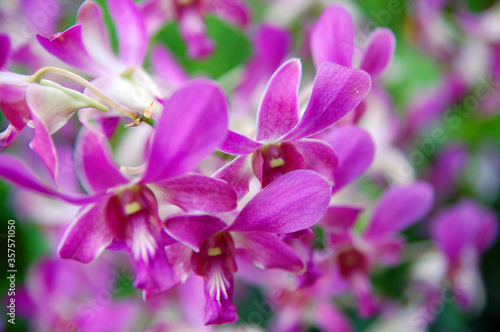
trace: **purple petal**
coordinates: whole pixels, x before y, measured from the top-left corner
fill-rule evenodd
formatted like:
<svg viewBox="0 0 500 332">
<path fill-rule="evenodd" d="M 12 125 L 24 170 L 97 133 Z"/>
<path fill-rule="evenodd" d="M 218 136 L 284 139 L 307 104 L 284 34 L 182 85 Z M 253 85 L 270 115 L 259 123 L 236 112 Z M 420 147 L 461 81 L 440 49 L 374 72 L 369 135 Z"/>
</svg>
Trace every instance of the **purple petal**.
<svg viewBox="0 0 500 332">
<path fill-rule="evenodd" d="M 314 321 L 317 326 L 323 331 L 348 332 L 353 331 L 349 318 L 345 316 L 342 312 L 338 310 L 330 303 L 326 301 L 317 301 L 314 310 Z"/>
<path fill-rule="evenodd" d="M 358 216 L 363 210 L 360 208 L 345 206 L 330 206 L 327 211 L 323 218 L 320 220 L 320 224 L 329 232 L 338 233 L 343 233 L 348 232 L 352 228 L 356 221 Z"/>
<path fill-rule="evenodd" d="M 134 287 L 144 290 L 144 295 L 146 299 L 170 289 L 175 286 L 178 282 L 175 277 L 174 271 L 168 261 L 164 250 L 160 249 L 156 250 L 154 257 L 150 257 L 148 261 L 144 261 L 140 259 L 133 259 L 136 267 L 136 277 L 134 281 Z"/>
<path fill-rule="evenodd" d="M 335 128 L 324 140 L 332 146 L 338 157 L 338 165 L 335 176 L 335 182 L 333 192 L 340 190 L 344 186 L 362 174 L 369 167 L 373 160 L 375 152 L 375 148 L 374 143 L 371 137 L 367 132 L 360 128 L 355 126 L 344 126 L 339 128 Z"/>
<path fill-rule="evenodd" d="M 96 200 L 100 197 L 73 196 L 69 196 L 61 193 L 57 190 L 42 183 L 26 166 L 16 159 L 5 154 L 0 157 L 0 177 L 2 177 L 6 180 L 11 182 L 20 187 L 42 194 L 61 199 L 70 203 L 79 204 L 87 204 Z"/>
<path fill-rule="evenodd" d="M 235 190 L 237 197 L 237 201 L 238 201 L 249 192 L 249 183 L 253 176 L 252 171 L 247 162 L 247 155 L 243 155 L 239 156 L 213 174 L 213 177 L 220 179 L 228 183 Z"/>
<path fill-rule="evenodd" d="M 45 37 L 37 34 L 37 40 L 47 51 L 66 63 L 86 73 L 96 76 L 100 75 L 105 72 L 94 60 L 88 53 L 83 40 L 81 25 L 74 25 L 63 32 L 55 34 L 50 37 Z"/>
<path fill-rule="evenodd" d="M 214 43 L 207 35 L 205 23 L 197 10 L 191 6 L 183 8 L 179 18 L 179 27 L 181 35 L 187 45 L 187 52 L 189 57 L 199 59 L 205 58 L 211 54 L 215 47 Z"/>
<path fill-rule="evenodd" d="M 111 243 L 113 236 L 104 219 L 104 212 L 105 204 L 101 202 L 94 204 L 88 205 L 80 211 L 76 218 L 66 231 L 58 249 L 58 253 L 59 257 L 63 258 L 76 260 L 85 263 L 90 263 Z"/>
<path fill-rule="evenodd" d="M 283 61 L 290 47 L 290 39 L 289 32 L 285 29 L 274 27 L 270 25 L 263 24 L 257 28 L 253 40 L 254 54 L 245 67 L 244 71 L 240 80 L 232 95 L 232 109 L 239 113 L 247 113 L 253 105 L 247 101 L 260 97 L 260 92 L 265 87 L 261 87 L 270 77 Z"/>
<path fill-rule="evenodd" d="M 314 62 L 317 68 L 325 61 L 334 62 L 341 65 L 350 67 L 352 62 L 354 38 L 354 24 L 350 15 L 342 6 L 335 5 L 326 8 L 320 16 L 311 33 L 311 51 Z"/>
<path fill-rule="evenodd" d="M 101 66 L 105 72 L 110 73 L 110 72 L 121 73 L 127 67 L 117 59 L 112 49 L 108 32 L 105 25 L 101 8 L 98 4 L 92 1 L 83 2 L 78 11 L 77 21 L 82 27 L 82 39 L 86 50 L 93 60 Z"/>
<path fill-rule="evenodd" d="M 161 78 L 165 82 L 174 86 L 185 82 L 188 80 L 188 76 L 172 55 L 170 55 L 166 48 L 159 45 L 155 45 L 152 50 L 151 61 L 152 71 Z"/>
<path fill-rule="evenodd" d="M 79 174 L 86 187 L 95 192 L 103 192 L 111 188 L 126 184 L 130 181 L 122 175 L 114 162 L 113 162 L 109 145 L 105 135 L 94 130 L 82 128 L 78 137 L 75 148 L 75 161 L 79 169 Z"/>
<path fill-rule="evenodd" d="M 484 250 L 492 244 L 497 235 L 498 221 L 492 212 L 483 208 L 478 204 L 471 200 L 464 200 L 449 208 L 441 210 L 432 221 L 431 230 L 432 237 L 440 249 L 444 251 L 448 258 L 452 263 L 456 263 L 460 260 L 462 253 L 466 250 L 474 247 L 478 250 Z"/>
<path fill-rule="evenodd" d="M 263 269 L 276 268 L 294 272 L 301 272 L 304 268 L 304 264 L 301 259 L 290 246 L 286 245 L 277 235 L 264 232 L 248 232 L 239 235 L 237 243 L 248 253 L 255 265 Z"/>
<path fill-rule="evenodd" d="M 237 0 L 217 0 L 211 2 L 212 10 L 220 17 L 224 20 L 233 24 L 238 25 L 241 27 L 245 27 L 250 21 L 251 11 L 249 7 L 245 2 Z"/>
<path fill-rule="evenodd" d="M 418 182 L 414 184 L 402 187 L 392 188 L 386 191 L 380 199 L 375 209 L 371 220 L 364 234 L 365 238 L 374 238 L 386 236 L 396 232 L 401 231 L 425 216 L 430 210 L 433 204 L 434 196 L 432 187 L 428 184 L 424 182 Z"/>
<path fill-rule="evenodd" d="M 160 118 L 155 125 L 156 130 L 153 139 L 147 169 L 142 180 L 144 182 L 156 182 L 163 179 L 176 176 L 195 169 L 200 161 L 214 151 L 216 146 L 221 143 L 226 134 L 228 122 L 228 110 L 225 96 L 218 86 L 206 80 L 196 80 L 177 91 L 164 103 L 164 109 Z"/>
<path fill-rule="evenodd" d="M 167 219 L 164 224 L 164 228 L 169 235 L 178 241 L 183 243 L 193 248 L 194 251 L 199 252 L 201 245 L 212 235 L 227 228 L 227 224 L 220 219 L 216 217 L 205 215 L 185 215 L 181 216 L 177 216 Z"/>
<path fill-rule="evenodd" d="M 382 28 L 376 28 L 370 36 L 370 41 L 363 54 L 359 68 L 369 73 L 373 77 L 380 75 L 388 66 L 390 63 L 394 54 L 395 44 L 395 38 L 393 33 L 390 29 Z"/>
<path fill-rule="evenodd" d="M 157 199 L 161 202 L 172 204 L 177 206 L 186 211 L 223 212 L 228 212 L 236 209 L 236 193 L 229 184 L 221 180 L 192 173 L 194 174 L 187 174 L 149 185 L 155 191 Z"/>
<path fill-rule="evenodd" d="M 111 16 L 117 31 L 119 42 L 119 57 L 127 66 L 141 66 L 144 60 L 148 48 L 149 40 L 146 31 L 145 23 L 140 12 L 132 0 L 108 0 L 106 2 Z"/>
<path fill-rule="evenodd" d="M 31 116 L 29 108 L 26 103 L 25 98 L 26 91 L 29 84 L 27 76 L 17 74 L 5 71 L 0 71 L 0 109 L 5 117 L 17 130 L 21 130 L 30 119 Z"/>
<path fill-rule="evenodd" d="M 193 251 L 192 248 L 188 246 L 181 243 L 176 243 L 165 247 L 165 252 L 170 265 L 174 271 L 175 278 L 176 282 L 180 283 L 184 283 L 188 278 L 191 274 L 191 264 L 190 262 Z"/>
<path fill-rule="evenodd" d="M 316 223 L 325 213 L 330 200 L 331 188 L 326 180 L 312 171 L 300 170 L 288 173 L 282 176 L 257 193 L 251 201 L 247 203 L 228 230 L 247 232 L 250 231 L 265 231 L 273 233 L 288 233 L 304 229 L 309 227 Z"/>
<path fill-rule="evenodd" d="M 15 139 L 18 136 L 19 132 L 14 126 L 10 125 L 8 125 L 8 126 L 4 131 L 0 133 L 0 151 L 1 151 L 8 147 Z"/>
<path fill-rule="evenodd" d="M 261 147 L 261 144 L 254 141 L 242 135 L 236 133 L 232 131 L 228 130 L 226 136 L 224 140 L 218 147 L 219 150 L 228 154 L 239 155 L 243 155 L 251 153 L 260 147 Z"/>
<path fill-rule="evenodd" d="M 257 122 L 257 130 L 255 139 L 258 141 L 272 141 L 282 136 L 290 131 L 298 123 L 298 90 L 301 78 L 301 63 L 299 59 L 293 59 L 286 62 L 277 69 L 269 81 L 265 90 L 258 109 Z"/>
<path fill-rule="evenodd" d="M 373 296 L 372 286 L 367 276 L 361 274 L 357 274 L 350 280 L 355 295 L 358 301 L 358 312 L 360 316 L 364 318 L 372 316 L 376 313 L 378 307 Z"/>
<path fill-rule="evenodd" d="M 37 115 L 32 114 L 32 120 L 35 134 L 29 145 L 32 150 L 36 152 L 39 157 L 40 157 L 47 168 L 52 178 L 59 187 L 59 165 L 57 153 L 55 145 L 50 134 L 45 126 L 45 124 L 39 119 Z"/>
<path fill-rule="evenodd" d="M 297 126 L 288 134 L 282 140 L 296 140 L 301 138 L 310 136 L 323 130 L 334 123 L 356 107 L 368 93 L 371 87 L 371 80 L 369 75 L 365 72 L 361 70 L 346 67 L 330 62 L 323 62 L 319 67 L 314 82 L 311 98 L 303 115 Z"/>
<path fill-rule="evenodd" d="M 371 249 L 370 253 L 375 260 L 384 264 L 385 265 L 395 265 L 399 263 L 401 258 L 400 257 L 405 244 L 404 238 L 396 237 L 398 238 L 385 239 L 381 241 L 377 241 L 374 243 L 370 243 Z"/>
<path fill-rule="evenodd" d="M 8 55 L 9 57 L 10 47 L 10 40 L 7 34 L 0 34 L 0 69 L 3 68 L 7 61 Z"/>
<path fill-rule="evenodd" d="M 324 142 L 319 140 L 307 139 L 303 139 L 294 142 L 293 144 L 300 150 L 301 154 L 304 158 L 306 164 L 306 168 L 314 171 L 323 176 L 332 183 L 334 183 L 334 179 L 338 163 L 337 155 L 331 146 Z"/>
</svg>

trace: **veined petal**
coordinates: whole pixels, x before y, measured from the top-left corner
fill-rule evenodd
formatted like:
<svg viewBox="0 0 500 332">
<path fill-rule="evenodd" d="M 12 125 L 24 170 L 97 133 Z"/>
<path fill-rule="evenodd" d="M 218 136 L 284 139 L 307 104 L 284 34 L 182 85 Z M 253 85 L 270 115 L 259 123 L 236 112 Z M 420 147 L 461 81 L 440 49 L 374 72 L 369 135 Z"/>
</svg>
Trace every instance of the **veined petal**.
<svg viewBox="0 0 500 332">
<path fill-rule="evenodd" d="M 230 130 L 227 130 L 227 134 L 223 142 L 219 144 L 218 149 L 228 154 L 239 155 L 243 155 L 251 153 L 257 149 L 261 146 L 261 144 L 250 139 L 242 135 L 236 133 Z"/>
<path fill-rule="evenodd" d="M 255 139 L 258 141 L 268 141 L 276 139 L 289 132 L 298 123 L 298 90 L 301 78 L 301 63 L 299 59 L 293 59 L 284 63 L 278 68 L 270 79 L 265 90 L 258 109 L 257 122 L 257 130 Z"/>
<path fill-rule="evenodd" d="M 366 171 L 372 162 L 375 154 L 375 146 L 373 140 L 367 132 L 356 126 L 344 126 L 334 129 L 324 140 L 332 146 L 338 157 L 338 165 L 335 176 L 335 182 L 333 192 L 337 191 Z"/>
<path fill-rule="evenodd" d="M 356 107 L 363 99 L 370 90 L 371 86 L 371 80 L 369 75 L 362 70 L 345 67 L 331 62 L 323 62 L 319 67 L 315 78 L 311 97 L 304 113 L 299 123 L 281 140 L 295 140 L 313 135 L 325 129 L 334 123 Z"/>
<path fill-rule="evenodd" d="M 430 210 L 433 204 L 434 198 L 433 190 L 431 186 L 424 182 L 418 182 L 414 184 L 402 187 L 393 188 L 386 191 L 380 199 L 375 209 L 369 225 L 364 233 L 364 238 L 373 238 L 385 236 L 402 230 L 408 227 L 426 215 Z"/>
<path fill-rule="evenodd" d="M 125 69 L 126 69 L 124 64 L 120 62 L 113 52 L 111 46 L 109 35 L 104 23 L 102 11 L 99 5 L 93 1 L 84 1 L 78 10 L 77 19 L 78 24 L 81 24 L 81 36 L 84 46 L 90 57 L 104 69 L 105 73 L 120 73 Z"/>
<path fill-rule="evenodd" d="M 112 233 L 108 227 L 104 217 L 105 203 L 99 202 L 94 204 L 88 205 L 81 210 L 74 221 L 66 231 L 58 249 L 58 254 L 61 258 L 72 259 L 85 263 L 90 263 L 110 244 L 113 238 Z"/>
<path fill-rule="evenodd" d="M 96 76 L 103 74 L 105 71 L 94 59 L 88 52 L 89 51 L 84 43 L 84 39 L 81 25 L 74 25 L 63 32 L 54 34 L 48 38 L 37 34 L 37 40 L 47 51 L 66 63 L 86 73 Z"/>
<path fill-rule="evenodd" d="M 350 67 L 352 63 L 354 39 L 354 24 L 350 15 L 342 6 L 334 5 L 325 9 L 318 19 L 311 33 L 311 51 L 314 62 L 317 68 L 325 61 L 334 62 L 341 65 Z"/>
<path fill-rule="evenodd" d="M 277 145 L 272 145 L 264 146 L 252 154 L 252 166 L 254 173 L 264 187 L 271 183 L 284 174 L 292 171 L 306 168 L 306 163 L 299 149 L 292 143 L 286 142 Z"/>
<path fill-rule="evenodd" d="M 237 201 L 238 201 L 249 192 L 249 183 L 253 176 L 251 168 L 248 164 L 246 155 L 242 155 L 237 157 L 228 164 L 217 171 L 213 174 L 214 178 L 220 179 L 228 183 L 235 190 L 237 197 Z"/>
<path fill-rule="evenodd" d="M 382 28 L 378 28 L 374 30 L 370 36 L 370 40 L 363 54 L 359 68 L 366 71 L 368 73 L 373 77 L 380 75 L 388 66 L 390 63 L 394 54 L 395 46 L 395 38 L 393 33 L 390 29 Z"/>
<path fill-rule="evenodd" d="M 313 171 L 303 170 L 293 171 L 282 176 L 261 190 L 242 210 L 228 230 L 245 232 L 252 231 L 264 231 L 272 233 L 288 233 L 304 229 L 311 226 L 317 222 L 325 213 L 330 200 L 331 188 L 327 181 Z"/>
<path fill-rule="evenodd" d="M 157 182 L 163 179 L 176 176 L 195 169 L 199 162 L 215 150 L 216 146 L 221 143 L 227 131 L 228 119 L 228 109 L 225 97 L 219 87 L 207 80 L 196 80 L 177 91 L 164 103 L 164 109 L 160 118 L 157 122 L 150 153 L 147 169 L 142 180 L 143 183 Z"/>
<path fill-rule="evenodd" d="M 219 218 L 207 215 L 180 215 L 182 216 L 177 216 L 167 219 L 164 223 L 164 227 L 167 233 L 176 240 L 190 246 L 194 251 L 199 252 L 201 245 L 212 235 L 228 227 L 227 224 Z"/>
<path fill-rule="evenodd" d="M 175 205 L 186 211 L 192 211 L 194 210 L 208 212 L 228 212 L 236 209 L 236 194 L 229 184 L 224 181 L 194 173 L 186 174 L 160 182 L 149 184 L 149 186 L 156 194 L 157 199 L 161 202 L 168 203 Z"/>
<path fill-rule="evenodd" d="M 294 142 L 293 144 L 298 148 L 305 160 L 306 168 L 312 170 L 325 177 L 329 182 L 334 183 L 335 174 L 337 169 L 338 162 L 338 158 L 336 153 L 332 147 L 323 141 L 312 139 L 302 139 Z"/>
<path fill-rule="evenodd" d="M 249 255 L 255 265 L 263 269 L 276 268 L 294 272 L 301 272 L 304 268 L 304 263 L 291 247 L 287 245 L 275 234 L 264 232 L 245 232 L 247 233 L 238 234 L 236 241 L 237 245 L 242 247 Z"/>
<path fill-rule="evenodd" d="M 141 66 L 146 55 L 149 39 L 147 35 L 145 23 L 140 12 L 132 0 L 107 0 L 106 2 L 115 27 L 116 27 L 119 41 L 119 57 L 127 66 Z"/>
<path fill-rule="evenodd" d="M 87 188 L 95 192 L 103 192 L 110 188 L 126 184 L 130 181 L 122 175 L 114 162 L 113 162 L 110 149 L 109 144 L 104 134 L 97 132 L 97 130 L 87 129 L 83 127 L 79 133 L 75 147 L 75 161 L 79 170 L 79 174 Z"/>
</svg>

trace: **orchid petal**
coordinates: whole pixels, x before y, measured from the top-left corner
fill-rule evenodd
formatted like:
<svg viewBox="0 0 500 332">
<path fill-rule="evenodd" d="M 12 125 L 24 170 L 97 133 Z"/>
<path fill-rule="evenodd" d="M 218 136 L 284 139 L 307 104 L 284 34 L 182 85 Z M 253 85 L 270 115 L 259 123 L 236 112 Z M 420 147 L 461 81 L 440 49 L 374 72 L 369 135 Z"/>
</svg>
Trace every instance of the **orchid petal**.
<svg viewBox="0 0 500 332">
<path fill-rule="evenodd" d="M 0 156 L 0 177 L 15 184 L 20 187 L 45 195 L 60 199 L 75 204 L 87 204 L 97 200 L 101 197 L 69 196 L 61 193 L 57 190 L 46 185 L 39 180 L 26 166 L 16 159 L 10 156 L 3 154 L 5 155 Z"/>
<path fill-rule="evenodd" d="M 258 141 L 268 141 L 273 140 L 289 132 L 298 123 L 298 90 L 301 78 L 301 63 L 299 59 L 293 59 L 286 62 L 278 68 L 270 79 L 264 93 L 258 109 L 257 122 L 257 130 L 255 139 Z"/>
<path fill-rule="evenodd" d="M 369 91 L 371 87 L 371 80 L 369 75 L 365 72 L 361 70 L 346 67 L 330 62 L 323 62 L 318 69 L 314 82 L 311 98 L 303 115 L 299 123 L 281 140 L 295 140 L 313 135 L 325 129 L 334 123 L 356 107 L 363 99 Z"/>
<path fill-rule="evenodd" d="M 370 165 L 374 159 L 375 151 L 375 146 L 373 141 L 369 134 L 361 128 L 354 126 L 344 126 L 339 128 L 335 128 L 324 140 L 332 146 L 338 157 L 338 165 L 335 176 L 335 182 L 333 192 L 337 191 L 353 180 L 361 175 Z"/>
<path fill-rule="evenodd" d="M 326 301 L 320 301 L 315 305 L 314 316 L 314 320 L 317 326 L 323 331 L 347 332 L 351 332 L 353 329 L 350 322 L 349 318 L 345 316 L 342 312 L 338 310 L 330 303 Z"/>
<path fill-rule="evenodd" d="M 395 44 L 395 38 L 393 33 L 390 29 L 382 28 L 376 28 L 370 36 L 370 41 L 363 54 L 359 68 L 364 70 L 372 76 L 372 78 L 381 74 L 388 66 L 394 54 Z"/>
<path fill-rule="evenodd" d="M 96 76 L 103 74 L 105 71 L 100 65 L 96 63 L 93 57 L 89 54 L 83 39 L 82 25 L 74 25 L 63 32 L 55 34 L 50 37 L 45 37 L 37 34 L 37 41 L 50 53 L 66 63 L 82 71 L 90 74 Z"/>
<path fill-rule="evenodd" d="M 338 158 L 336 153 L 331 146 L 324 142 L 319 140 L 307 139 L 302 139 L 293 143 L 299 150 L 304 158 L 306 164 L 306 168 L 312 170 L 325 177 L 329 182 L 334 183 L 335 175 L 338 163 Z"/>
<path fill-rule="evenodd" d="M 8 125 L 8 126 L 4 131 L 0 133 L 0 151 L 1 151 L 8 147 L 15 139 L 18 136 L 19 132 L 14 126 L 10 125 Z"/>
<path fill-rule="evenodd" d="M 126 66 L 119 61 L 113 52 L 108 32 L 104 23 L 102 10 L 98 4 L 92 1 L 84 1 L 78 10 L 77 21 L 81 26 L 81 36 L 85 49 L 93 60 L 101 66 L 106 73 L 119 73 L 126 69 Z"/>
<path fill-rule="evenodd" d="M 101 202 L 94 204 L 88 205 L 80 211 L 76 218 L 66 231 L 58 249 L 58 254 L 60 258 L 73 259 L 85 263 L 90 263 L 111 243 L 113 236 L 104 219 L 104 214 L 105 204 Z"/>
<path fill-rule="evenodd" d="M 188 76 L 182 68 L 176 61 L 174 57 L 167 51 L 165 47 L 159 45 L 155 45 L 152 50 L 151 61 L 152 71 L 160 78 L 164 81 L 169 84 L 175 85 L 183 83 L 188 81 Z"/>
<path fill-rule="evenodd" d="M 236 194 L 229 184 L 221 180 L 193 173 L 183 175 L 160 182 L 149 184 L 150 188 L 155 191 L 157 199 L 161 202 L 169 203 L 177 206 L 186 211 L 192 211 L 194 210 L 208 212 L 228 212 L 236 209 Z"/>
<path fill-rule="evenodd" d="M 4 34 L 0 34 L 0 69 L 3 68 L 7 61 L 7 59 L 9 55 L 11 44 L 8 35 Z"/>
<path fill-rule="evenodd" d="M 254 141 L 244 136 L 228 130 L 226 136 L 224 140 L 218 147 L 219 150 L 228 154 L 239 155 L 243 155 L 251 153 L 260 147 L 261 147 L 261 144 Z"/>
<path fill-rule="evenodd" d="M 117 187 L 126 184 L 130 181 L 122 175 L 113 160 L 111 154 L 109 144 L 104 134 L 100 133 L 95 130 L 91 130 L 82 128 L 77 140 L 75 148 L 75 161 L 79 169 L 79 174 L 85 184 L 85 186 L 95 192 L 103 192 L 110 188 Z"/>
<path fill-rule="evenodd" d="M 276 268 L 294 272 L 299 272 L 304 269 L 304 263 L 291 247 L 285 244 L 277 235 L 264 232 L 247 232 L 239 235 L 237 239 L 237 244 L 243 248 L 249 255 L 255 265 L 263 269 Z"/>
<path fill-rule="evenodd" d="M 32 120 L 35 134 L 29 145 L 32 150 L 41 158 L 46 167 L 55 183 L 59 186 L 59 163 L 56 148 L 52 138 L 45 125 L 38 117 L 36 114 L 32 114 Z"/>
<path fill-rule="evenodd" d="M 251 11 L 249 7 L 245 2 L 237 0 L 217 0 L 211 2 L 211 6 L 213 11 L 220 17 L 224 20 L 233 24 L 237 25 L 241 27 L 245 27 L 250 22 Z"/>
<path fill-rule="evenodd" d="M 274 233 L 288 233 L 304 229 L 311 226 L 317 222 L 325 213 L 330 200 L 331 188 L 326 180 L 312 171 L 302 170 L 297 171 L 293 171 L 282 176 L 257 193 L 251 201 L 246 204 L 233 223 L 228 230 L 245 232 L 254 231 L 264 231 Z"/>
<path fill-rule="evenodd" d="M 212 152 L 218 144 L 222 141 L 227 130 L 228 120 L 228 109 L 224 94 L 218 86 L 206 80 L 196 80 L 177 91 L 164 103 L 164 109 L 160 118 L 155 127 L 156 129 L 153 139 L 147 169 L 142 180 L 144 183 L 151 182 L 156 182 L 166 178 L 173 177 L 195 169 L 199 162 Z"/>
<path fill-rule="evenodd" d="M 199 12 L 194 8 L 186 7 L 179 16 L 179 26 L 180 32 L 187 45 L 187 52 L 189 57 L 199 59 L 207 57 L 213 52 L 215 45 L 213 41 L 208 37 L 205 24 Z"/>
<path fill-rule="evenodd" d="M 119 41 L 119 57 L 127 66 L 141 66 L 146 55 L 149 40 L 147 35 L 145 23 L 140 12 L 132 0 L 107 0 L 106 2 L 111 16 L 113 20 L 114 24 L 117 29 L 117 33 Z"/>
<path fill-rule="evenodd" d="M 354 225 L 356 221 L 358 216 L 363 210 L 360 208 L 345 206 L 330 206 L 327 211 L 323 218 L 320 220 L 320 224 L 329 232 L 336 233 L 344 233 L 349 231 Z"/>
<path fill-rule="evenodd" d="M 311 51 L 315 66 L 318 68 L 325 61 L 333 62 L 345 66 L 350 67 L 352 63 L 354 40 L 354 23 L 349 13 L 342 6 L 334 5 L 325 9 L 318 19 L 316 24 L 313 29 L 311 35 Z"/>
<path fill-rule="evenodd" d="M 158 248 L 153 257 L 150 257 L 148 261 L 144 261 L 141 259 L 133 259 L 136 267 L 136 277 L 134 281 L 134 287 L 144 290 L 144 296 L 146 299 L 170 289 L 178 284 L 178 282 L 175 277 L 174 271 L 168 261 L 165 252 L 162 248 Z"/>
<path fill-rule="evenodd" d="M 247 162 L 247 155 L 243 155 L 237 157 L 228 164 L 217 171 L 213 175 L 214 178 L 220 179 L 228 183 L 235 190 L 237 197 L 237 201 L 238 201 L 249 192 L 249 183 L 253 176 L 252 171 Z"/>
<path fill-rule="evenodd" d="M 0 109 L 5 117 L 17 130 L 21 130 L 30 119 L 30 110 L 26 103 L 25 98 L 27 88 L 30 84 L 27 76 L 5 71 L 0 71 Z"/>
<path fill-rule="evenodd" d="M 426 215 L 430 210 L 432 206 L 434 198 L 433 190 L 431 186 L 424 182 L 418 182 L 414 184 L 402 187 L 393 188 L 386 191 L 380 199 L 375 209 L 370 223 L 364 234 L 364 238 L 373 238 L 385 236 L 402 230 L 408 227 Z"/>
<path fill-rule="evenodd" d="M 194 251 L 199 252 L 201 245 L 212 235 L 228 227 L 227 224 L 219 218 L 206 215 L 180 215 L 182 216 L 177 216 L 167 219 L 164 224 L 164 228 L 169 235 L 178 241 L 183 243 L 193 248 Z"/>
</svg>

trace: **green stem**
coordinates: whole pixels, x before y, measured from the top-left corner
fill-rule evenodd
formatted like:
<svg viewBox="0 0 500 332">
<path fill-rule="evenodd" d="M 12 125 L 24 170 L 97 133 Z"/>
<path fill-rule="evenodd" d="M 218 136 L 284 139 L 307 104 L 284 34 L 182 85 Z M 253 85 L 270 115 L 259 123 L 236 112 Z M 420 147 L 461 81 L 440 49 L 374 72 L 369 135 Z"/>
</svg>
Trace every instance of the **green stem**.
<svg viewBox="0 0 500 332">
<path fill-rule="evenodd" d="M 118 102 L 117 102 L 110 98 L 101 90 L 97 87 L 78 75 L 60 68 L 54 67 L 44 67 L 35 72 L 31 77 L 31 82 L 40 83 L 41 80 L 46 74 L 51 73 L 59 75 L 68 78 L 77 83 L 85 87 L 95 95 L 101 100 L 106 103 L 112 108 L 116 110 L 122 114 L 134 120 L 142 116 L 142 114 L 127 107 Z M 143 122 L 144 122 L 152 126 L 154 124 L 154 120 L 151 118 L 149 119 L 143 118 Z"/>
</svg>

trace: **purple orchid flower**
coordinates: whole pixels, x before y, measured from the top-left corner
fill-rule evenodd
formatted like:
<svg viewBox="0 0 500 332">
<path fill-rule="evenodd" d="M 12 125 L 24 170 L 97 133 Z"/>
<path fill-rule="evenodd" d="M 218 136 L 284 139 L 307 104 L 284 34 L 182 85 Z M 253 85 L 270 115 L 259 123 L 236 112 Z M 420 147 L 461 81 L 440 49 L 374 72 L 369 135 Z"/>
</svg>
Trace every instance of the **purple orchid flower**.
<svg viewBox="0 0 500 332">
<path fill-rule="evenodd" d="M 407 186 L 390 189 L 383 194 L 376 206 L 367 227 L 359 237 L 350 231 L 362 209 L 345 206 L 331 206 L 320 222 L 327 232 L 330 248 L 334 250 L 334 265 L 331 277 L 333 285 L 341 290 L 347 288 L 352 289 L 359 303 L 359 312 L 362 317 L 372 316 L 376 311 L 377 305 L 372 293 L 372 289 L 369 277 L 369 273 L 375 263 L 379 263 L 392 265 L 398 262 L 400 253 L 404 245 L 404 241 L 397 233 L 408 227 L 426 215 L 429 211 L 433 202 L 433 191 L 431 186 L 422 182 Z"/>
<path fill-rule="evenodd" d="M 168 21 L 173 19 L 177 21 L 179 25 L 181 35 L 187 45 L 187 55 L 192 58 L 201 59 L 211 55 L 215 47 L 214 43 L 207 35 L 204 17 L 208 14 L 215 13 L 224 20 L 240 27 L 244 27 L 249 23 L 250 17 L 250 8 L 244 1 L 234 0 L 175 0 L 171 1 L 161 0 L 151 0 L 144 3 L 141 7 L 141 11 L 145 21 L 148 35 L 153 35 Z"/>
<path fill-rule="evenodd" d="M 82 71 L 95 77 L 106 75 L 121 74 L 127 69 L 133 67 L 141 67 L 146 55 L 149 41 L 146 32 L 145 24 L 139 11 L 132 0 L 119 1 L 115 0 L 106 1 L 110 14 L 116 26 L 119 43 L 118 58 L 112 51 L 110 39 L 104 24 L 102 11 L 99 5 L 92 1 L 88 0 L 83 2 L 78 11 L 77 24 L 72 26 L 63 32 L 57 33 L 49 37 L 37 36 L 39 43 L 49 52 L 68 64 Z"/>
<path fill-rule="evenodd" d="M 454 206 L 441 210 L 432 221 L 431 228 L 432 237 L 436 245 L 444 254 L 448 262 L 447 275 L 458 298 L 459 305 L 465 309 L 471 309 L 480 292 L 478 283 L 480 283 L 478 267 L 480 255 L 494 243 L 498 233 L 498 221 L 493 211 L 488 210 L 471 200 L 462 200 Z"/>
<path fill-rule="evenodd" d="M 55 331 L 59 332 L 76 330 L 84 332 L 97 331 L 110 331 L 131 332 L 139 313 L 139 307 L 130 300 L 119 300 L 111 302 L 99 300 L 103 291 L 109 292 L 124 287 L 123 285 L 111 286 L 117 284 L 113 279 L 112 267 L 108 262 L 102 261 L 95 265 L 84 266 L 75 262 L 49 258 L 43 258 L 33 266 L 28 276 L 25 289 L 19 292 L 17 305 L 21 316 L 28 318 L 31 330 L 48 331 Z"/>
<path fill-rule="evenodd" d="M 163 248 L 175 242 L 163 231 L 158 214 L 158 203 L 173 204 L 186 211 L 199 210 L 210 213 L 232 211 L 236 206 L 236 196 L 233 189 L 224 181 L 191 173 L 202 159 L 214 150 L 223 138 L 227 127 L 227 104 L 224 96 L 218 87 L 207 81 L 201 80 L 192 83 L 177 91 L 164 105 L 164 110 L 152 139 L 151 148 L 142 175 L 133 179 L 121 174 L 109 155 L 109 149 L 105 136 L 96 130 L 82 129 L 76 144 L 76 153 L 83 184 L 92 195 L 83 200 L 67 197 L 41 184 L 10 158 L 5 156 L 0 168 L 0 175 L 15 183 L 36 191 L 70 201 L 85 204 L 67 231 L 59 247 L 59 256 L 87 263 L 92 261 L 108 246 L 113 250 L 130 252 L 137 268 L 136 287 L 143 289 L 150 295 L 169 289 L 177 282 L 171 269 Z M 191 103 L 194 97 L 198 103 Z"/>
<path fill-rule="evenodd" d="M 312 169 L 333 182 L 334 175 L 337 164 L 337 158 L 332 148 L 323 141 L 307 138 L 325 129 L 349 112 L 360 102 L 369 91 L 371 84 L 369 75 L 362 71 L 345 67 L 329 62 L 325 62 L 320 65 L 314 83 L 311 98 L 303 115 L 299 122 L 298 109 L 298 88 L 301 76 L 301 62 L 297 59 L 293 59 L 284 63 L 273 75 L 269 81 L 259 106 L 257 118 L 257 129 L 254 141 L 236 133 L 229 131 L 225 141 L 218 147 L 221 151 L 242 156 L 235 159 L 233 163 L 242 163 L 246 155 L 252 154 L 252 170 L 264 187 L 282 175 L 293 170 L 302 169 Z"/>
<path fill-rule="evenodd" d="M 355 54 L 354 40 L 355 36 L 355 27 L 352 19 L 348 11 L 339 5 L 334 5 L 326 8 L 320 16 L 312 30 L 310 44 L 312 56 L 314 63 L 317 68 L 325 61 L 333 62 L 344 66 L 353 67 L 353 58 Z M 386 28 L 377 28 L 370 34 L 368 43 L 362 51 L 360 57 L 359 68 L 367 72 L 371 77 L 373 83 L 387 69 L 391 62 L 395 48 L 395 37 L 391 30 Z M 351 116 L 354 123 L 358 121 L 364 113 L 366 106 L 362 101 Z"/>
<path fill-rule="evenodd" d="M 189 265 L 195 274 L 204 278 L 206 301 L 204 323 L 208 325 L 231 323 L 237 321 L 236 309 L 232 302 L 233 286 L 233 275 L 237 272 L 236 255 L 237 246 L 247 254 L 256 266 L 263 268 L 278 268 L 298 273 L 304 269 L 304 264 L 297 254 L 275 234 L 290 233 L 305 229 L 317 222 L 323 215 L 330 200 L 331 188 L 327 181 L 313 171 L 299 170 L 287 173 L 258 192 L 242 209 L 230 225 L 218 217 L 194 215 L 182 215 L 169 218 L 165 221 L 165 230 L 171 237 L 188 246 L 180 250 L 184 252 L 179 265 L 183 270 Z M 188 274 L 189 270 L 183 272 Z"/>
</svg>

